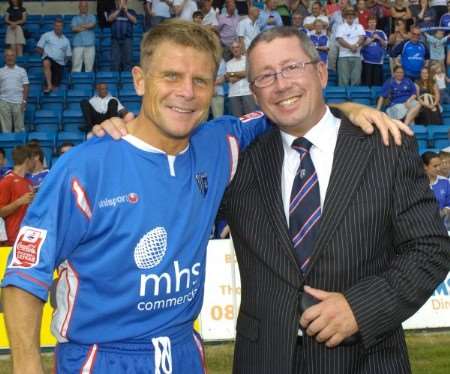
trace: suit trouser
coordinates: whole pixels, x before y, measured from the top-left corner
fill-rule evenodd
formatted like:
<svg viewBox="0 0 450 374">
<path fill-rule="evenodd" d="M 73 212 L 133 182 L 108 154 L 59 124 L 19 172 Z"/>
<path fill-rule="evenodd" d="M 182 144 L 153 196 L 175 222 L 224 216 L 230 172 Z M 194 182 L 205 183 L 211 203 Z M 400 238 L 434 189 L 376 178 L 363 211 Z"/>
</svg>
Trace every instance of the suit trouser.
<svg viewBox="0 0 450 374">
<path fill-rule="evenodd" d="M 345 86 L 349 85 L 353 86 L 355 85 L 359 85 L 361 80 L 361 72 L 362 66 L 360 57 L 338 57 L 338 86 Z"/>
<path fill-rule="evenodd" d="M 72 66 L 72 72 L 81 72 L 83 63 L 85 68 L 85 72 L 91 72 L 93 69 L 95 58 L 95 46 L 87 46 L 83 47 L 73 47 Z"/>
<path fill-rule="evenodd" d="M 24 131 L 24 113 L 22 109 L 22 104 L 11 103 L 1 100 L 0 101 L 0 126 L 1 132 L 13 132 L 13 128 L 15 132 L 20 132 Z"/>
<path fill-rule="evenodd" d="M 118 115 L 118 103 L 116 99 L 111 99 L 108 103 L 108 109 L 106 113 L 98 113 L 91 105 L 88 100 L 82 100 L 80 103 L 81 110 L 86 123 L 85 127 L 80 128 L 80 130 L 88 132 L 91 130 L 94 125 L 99 124 L 105 120 Z"/>
<path fill-rule="evenodd" d="M 245 114 L 250 113 L 256 110 L 256 104 L 252 95 L 246 95 L 244 96 L 237 96 L 229 97 L 230 111 L 233 116 L 240 117 Z"/>
</svg>

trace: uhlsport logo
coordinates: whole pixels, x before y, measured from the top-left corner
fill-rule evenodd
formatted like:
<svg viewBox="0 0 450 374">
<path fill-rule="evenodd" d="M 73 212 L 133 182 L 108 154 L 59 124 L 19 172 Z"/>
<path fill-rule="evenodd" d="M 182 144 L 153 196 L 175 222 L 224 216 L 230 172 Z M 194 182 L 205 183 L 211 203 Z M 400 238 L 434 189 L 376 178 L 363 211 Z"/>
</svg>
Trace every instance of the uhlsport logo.
<svg viewBox="0 0 450 374">
<path fill-rule="evenodd" d="M 139 197 L 137 193 L 132 192 L 130 193 L 118 196 L 111 198 L 107 198 L 100 200 L 98 204 L 99 208 L 115 207 L 118 205 L 126 203 L 135 204 L 139 201 Z"/>
<path fill-rule="evenodd" d="M 134 249 L 134 260 L 137 268 L 141 270 L 139 273 L 139 294 L 140 300 L 137 305 L 138 311 L 154 311 L 171 308 L 191 302 L 195 297 L 201 285 L 199 281 L 201 274 L 201 263 L 183 259 L 182 253 L 179 254 L 180 258 L 172 259 L 170 262 L 166 261 L 162 264 L 163 259 L 166 255 L 168 248 L 168 233 L 164 227 L 158 226 L 148 232 L 141 237 Z"/>
</svg>

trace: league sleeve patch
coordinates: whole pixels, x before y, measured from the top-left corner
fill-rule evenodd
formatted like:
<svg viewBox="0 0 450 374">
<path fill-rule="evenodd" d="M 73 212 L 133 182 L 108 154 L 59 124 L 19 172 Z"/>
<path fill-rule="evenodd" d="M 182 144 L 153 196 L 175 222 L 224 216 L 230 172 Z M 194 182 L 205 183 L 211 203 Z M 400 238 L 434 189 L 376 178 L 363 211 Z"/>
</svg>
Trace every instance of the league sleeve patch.
<svg viewBox="0 0 450 374">
<path fill-rule="evenodd" d="M 240 121 L 243 123 L 245 123 L 258 118 L 262 117 L 265 114 L 261 111 L 256 111 L 243 115 L 245 116 L 240 117 Z"/>
<path fill-rule="evenodd" d="M 47 234 L 47 230 L 40 229 L 27 226 L 23 226 L 20 230 L 14 245 L 13 248 L 13 257 L 8 268 L 31 268 L 39 264 L 40 256 L 40 252 L 45 240 Z"/>
<path fill-rule="evenodd" d="M 229 149 L 230 165 L 229 184 L 232 180 L 236 172 L 238 164 L 239 152 L 239 145 L 238 141 L 234 136 L 228 135 L 227 138 Z"/>
</svg>

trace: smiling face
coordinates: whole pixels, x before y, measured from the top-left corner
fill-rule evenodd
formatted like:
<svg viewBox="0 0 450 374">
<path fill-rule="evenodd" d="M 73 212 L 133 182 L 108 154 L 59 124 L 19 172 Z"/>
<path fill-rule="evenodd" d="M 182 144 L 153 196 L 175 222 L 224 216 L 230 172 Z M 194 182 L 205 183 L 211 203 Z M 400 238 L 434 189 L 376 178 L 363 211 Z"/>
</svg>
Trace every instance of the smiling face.
<svg viewBox="0 0 450 374">
<path fill-rule="evenodd" d="M 326 110 L 322 92 L 327 82 L 327 70 L 324 64 L 320 63 L 305 65 L 305 69 L 298 77 L 287 79 L 279 74 L 273 84 L 263 88 L 258 88 L 252 85 L 253 93 L 262 110 L 281 130 L 296 136 L 302 136 L 321 119 Z M 263 74 L 278 72 L 283 68 L 294 63 L 312 61 L 311 57 L 307 55 L 301 46 L 299 38 L 294 36 L 276 38 L 270 41 L 261 41 L 250 50 L 248 57 L 250 80 Z"/>
<path fill-rule="evenodd" d="M 169 146 L 182 147 L 186 145 L 192 132 L 199 123 L 206 119 L 214 88 L 214 79 L 216 67 L 211 54 L 191 47 L 183 46 L 171 41 L 163 41 L 156 48 L 144 69 L 137 67 L 132 68 L 137 93 L 143 97 L 142 109 L 138 119 L 151 131 L 152 145 L 164 150 Z"/>
</svg>

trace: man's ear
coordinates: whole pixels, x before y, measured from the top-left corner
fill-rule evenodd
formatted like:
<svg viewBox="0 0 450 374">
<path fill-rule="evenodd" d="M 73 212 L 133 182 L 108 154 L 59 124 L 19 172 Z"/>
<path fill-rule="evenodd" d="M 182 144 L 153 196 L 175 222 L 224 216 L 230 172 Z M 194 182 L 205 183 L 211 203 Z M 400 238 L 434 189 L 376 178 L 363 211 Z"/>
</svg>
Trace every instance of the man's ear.
<svg viewBox="0 0 450 374">
<path fill-rule="evenodd" d="M 145 92 L 145 76 L 144 72 L 141 67 L 135 65 L 132 69 L 132 73 L 134 84 L 135 89 L 138 96 L 143 96 Z"/>
</svg>

